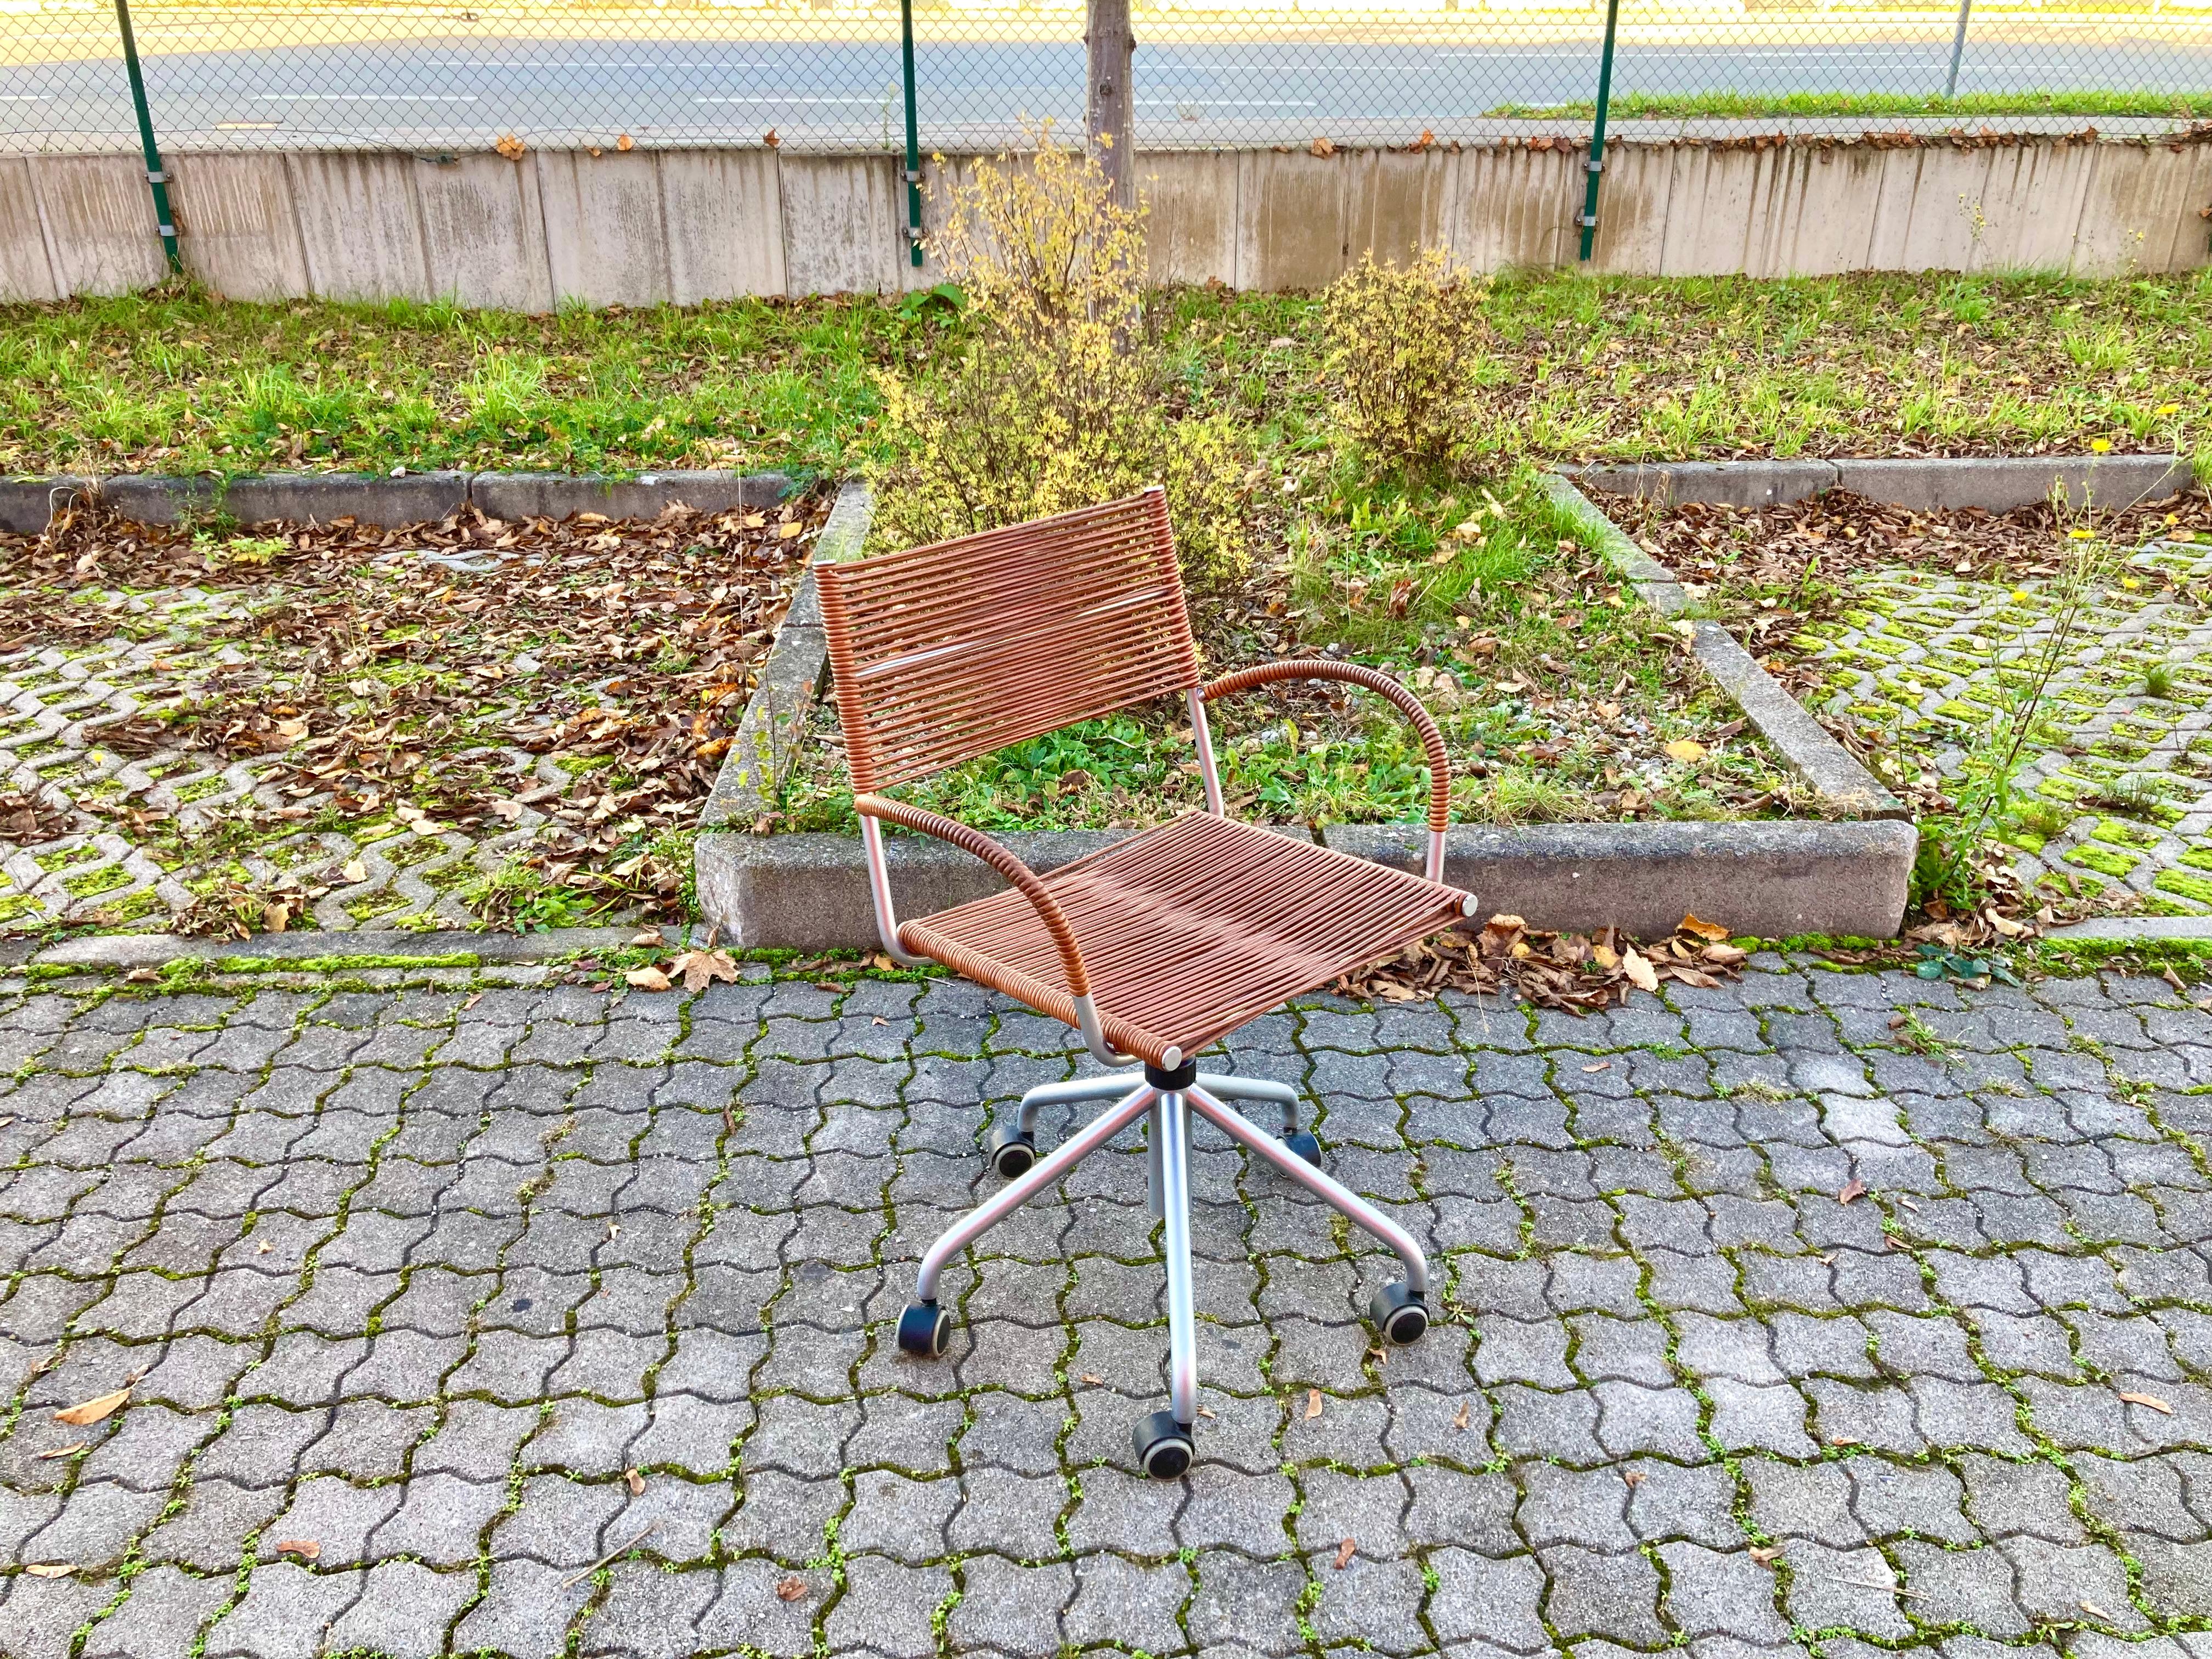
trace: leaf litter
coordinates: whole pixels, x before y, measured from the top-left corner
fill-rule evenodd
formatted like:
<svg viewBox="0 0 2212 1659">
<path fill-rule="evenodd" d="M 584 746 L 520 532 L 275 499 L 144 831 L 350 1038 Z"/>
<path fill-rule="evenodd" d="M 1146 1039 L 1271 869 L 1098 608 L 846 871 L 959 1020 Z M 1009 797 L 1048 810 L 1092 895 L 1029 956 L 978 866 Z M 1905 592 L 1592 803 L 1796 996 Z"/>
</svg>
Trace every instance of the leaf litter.
<svg viewBox="0 0 2212 1659">
<path fill-rule="evenodd" d="M 159 683 L 129 715 L 93 721 L 87 738 L 130 758 L 182 749 L 252 764 L 264 799 L 162 814 L 129 795 L 87 792 L 62 809 L 46 799 L 0 796 L 0 835 L 118 830 L 171 864 L 317 829 L 400 830 L 403 839 L 528 832 L 514 856 L 532 881 L 489 886 L 471 905 L 493 926 L 517 922 L 515 896 L 534 886 L 564 889 L 580 911 L 680 921 L 689 854 L 660 844 L 695 822 L 829 505 L 817 495 L 764 510 L 704 514 L 675 507 L 653 520 L 489 519 L 473 507 L 438 522 L 381 529 L 341 518 L 325 526 L 275 525 L 226 538 L 189 526 L 141 526 L 90 504 L 67 509 L 39 537 L 0 536 L 0 653 L 88 647 L 119 635 L 155 642 Z M 295 867 L 266 890 L 244 879 L 217 880 L 179 931 L 240 933 L 295 924 L 313 900 L 368 873 L 358 855 Z"/>
</svg>

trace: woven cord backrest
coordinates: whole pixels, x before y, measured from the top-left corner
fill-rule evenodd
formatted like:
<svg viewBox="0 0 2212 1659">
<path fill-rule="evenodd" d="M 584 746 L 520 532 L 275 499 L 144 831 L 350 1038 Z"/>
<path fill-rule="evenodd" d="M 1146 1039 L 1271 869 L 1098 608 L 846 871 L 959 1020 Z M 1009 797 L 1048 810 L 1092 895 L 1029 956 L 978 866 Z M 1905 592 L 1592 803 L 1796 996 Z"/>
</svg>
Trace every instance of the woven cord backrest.
<svg viewBox="0 0 2212 1659">
<path fill-rule="evenodd" d="M 849 769 L 856 792 L 866 793 L 915 779 L 1060 727 L 1198 684 L 1199 667 L 1162 491 L 1155 488 L 1117 501 L 931 545 L 814 568 Z"/>
</svg>

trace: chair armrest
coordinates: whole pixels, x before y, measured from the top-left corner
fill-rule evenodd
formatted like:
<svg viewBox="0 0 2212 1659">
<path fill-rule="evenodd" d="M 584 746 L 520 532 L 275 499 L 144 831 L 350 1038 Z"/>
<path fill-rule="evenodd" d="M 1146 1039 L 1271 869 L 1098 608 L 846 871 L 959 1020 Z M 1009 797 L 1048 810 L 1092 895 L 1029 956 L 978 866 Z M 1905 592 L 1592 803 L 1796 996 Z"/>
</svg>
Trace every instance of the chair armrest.
<svg viewBox="0 0 2212 1659">
<path fill-rule="evenodd" d="M 1272 683 L 1297 679 L 1326 679 L 1346 682 L 1378 693 L 1394 704 L 1416 729 L 1426 751 L 1431 779 L 1431 799 L 1428 825 L 1432 836 L 1440 837 L 1449 826 L 1449 771 L 1444 742 L 1435 720 L 1413 692 L 1390 676 L 1371 667 L 1322 659 L 1298 659 L 1258 665 L 1229 673 L 1203 688 L 1200 696 L 1207 701 Z"/>
<path fill-rule="evenodd" d="M 1060 951 L 1070 996 L 1088 1001 L 1087 972 L 1075 937 L 1060 909 L 1037 877 L 1018 857 L 981 832 L 944 816 L 884 798 L 860 793 L 853 801 L 856 812 L 945 840 L 988 864 L 1027 897 Z"/>
</svg>

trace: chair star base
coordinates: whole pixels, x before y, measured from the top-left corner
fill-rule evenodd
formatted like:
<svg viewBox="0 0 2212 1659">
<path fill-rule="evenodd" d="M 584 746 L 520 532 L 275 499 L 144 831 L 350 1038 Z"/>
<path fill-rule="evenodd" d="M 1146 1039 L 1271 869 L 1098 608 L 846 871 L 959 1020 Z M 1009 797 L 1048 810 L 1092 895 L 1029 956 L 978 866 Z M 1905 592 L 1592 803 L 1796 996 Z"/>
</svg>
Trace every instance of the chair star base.
<svg viewBox="0 0 2212 1659">
<path fill-rule="evenodd" d="M 1054 1187 L 1081 1161 L 1140 1116 L 1146 1118 L 1151 1208 L 1162 1220 L 1169 1321 L 1170 1407 L 1135 1424 L 1132 1438 L 1139 1468 L 1159 1479 L 1181 1478 L 1193 1462 L 1198 1387 L 1194 1299 L 1189 1209 L 1190 1118 L 1201 1116 L 1397 1253 L 1406 1277 L 1382 1286 L 1370 1301 L 1368 1316 L 1382 1338 L 1396 1345 L 1414 1341 L 1427 1328 L 1427 1262 L 1419 1244 L 1401 1225 L 1320 1170 L 1319 1140 L 1297 1127 L 1297 1094 L 1286 1085 L 1262 1079 L 1202 1073 L 1188 1064 L 1170 1073 L 1153 1067 L 1042 1085 L 1025 1095 L 1013 1124 L 990 1139 L 993 1168 L 1015 1178 L 936 1239 L 922 1260 L 915 1297 L 898 1322 L 897 1344 L 908 1354 L 930 1359 L 943 1354 L 952 1322 L 937 1302 L 937 1283 L 947 1261 L 1025 1202 Z M 1043 1107 L 1103 1099 L 1114 1103 L 1045 1158 L 1036 1158 L 1035 1124 Z M 1281 1135 L 1268 1133 L 1225 1103 L 1237 1099 L 1269 1103 L 1280 1110 Z"/>
</svg>

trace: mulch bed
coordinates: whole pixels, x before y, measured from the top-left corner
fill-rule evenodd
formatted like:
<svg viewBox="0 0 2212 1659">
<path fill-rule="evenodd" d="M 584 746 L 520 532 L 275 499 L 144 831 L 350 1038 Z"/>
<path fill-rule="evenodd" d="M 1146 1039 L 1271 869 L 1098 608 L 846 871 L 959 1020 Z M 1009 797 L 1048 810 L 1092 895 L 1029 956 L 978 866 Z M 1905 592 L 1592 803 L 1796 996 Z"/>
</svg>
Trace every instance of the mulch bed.
<svg viewBox="0 0 2212 1659">
<path fill-rule="evenodd" d="M 0 536 L 0 653 L 39 645 L 82 646 L 132 629 L 130 614 L 88 600 L 103 592 L 198 589 L 241 602 L 194 628 L 169 694 L 98 730 L 101 745 L 128 755 L 184 745 L 231 759 L 275 755 L 274 779 L 295 805 L 239 804 L 224 829 L 234 840 L 291 831 L 304 820 L 391 816 L 489 836 L 508 830 L 529 807 L 549 819 L 522 859 L 546 880 L 655 919 L 680 919 L 687 859 L 663 856 L 651 844 L 662 832 L 689 827 L 714 774 L 829 504 L 817 495 L 765 513 L 672 511 L 652 521 L 489 520 L 473 509 L 440 522 L 387 530 L 339 520 L 326 526 L 266 526 L 258 536 L 130 523 L 89 507 L 71 511 L 39 538 Z M 501 747 L 550 758 L 572 770 L 572 784 L 547 786 L 517 772 Z M 126 805 L 116 826 L 142 840 L 162 836 L 158 816 Z M 9 799 L 0 811 L 45 810 Z"/>
</svg>

